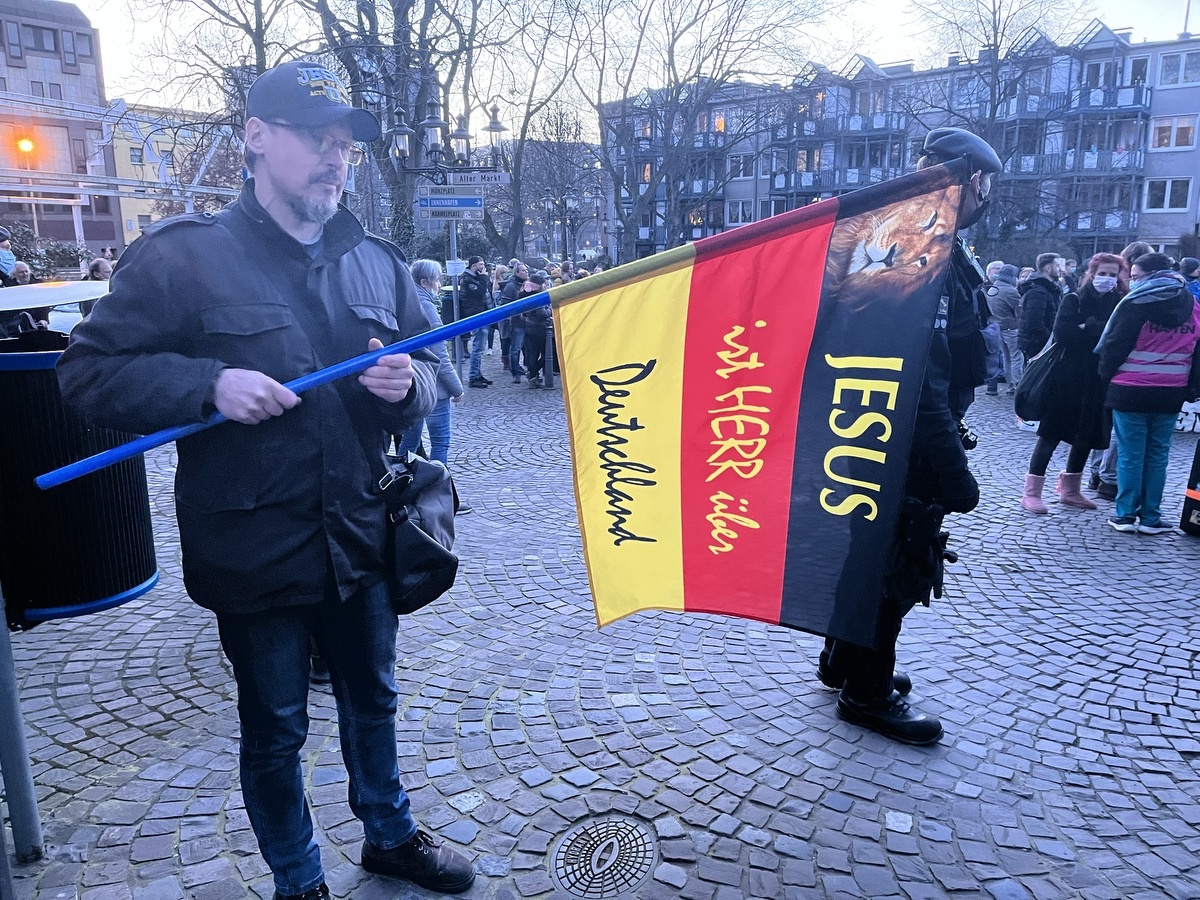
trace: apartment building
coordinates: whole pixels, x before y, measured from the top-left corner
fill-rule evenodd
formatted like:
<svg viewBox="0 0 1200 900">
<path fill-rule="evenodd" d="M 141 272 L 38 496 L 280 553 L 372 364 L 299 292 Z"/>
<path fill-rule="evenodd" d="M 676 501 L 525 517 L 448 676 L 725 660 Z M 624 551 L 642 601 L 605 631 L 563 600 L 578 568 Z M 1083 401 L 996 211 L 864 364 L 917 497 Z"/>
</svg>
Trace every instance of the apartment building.
<svg viewBox="0 0 1200 900">
<path fill-rule="evenodd" d="M 113 197 L 83 194 L 76 188 L 46 186 L 43 174 L 104 176 L 113 174 L 113 155 L 104 142 L 103 117 L 108 104 L 105 96 L 98 33 L 77 6 L 57 0 L 0 0 L 0 223 L 25 222 L 42 236 L 70 242 L 81 240 L 96 250 L 103 246 L 123 246 L 119 212 Z"/>
<path fill-rule="evenodd" d="M 1058 44 L 1033 31 L 999 58 L 983 49 L 972 59 L 951 56 L 941 68 L 917 70 L 909 63 L 881 65 L 861 55 L 837 72 L 817 65 L 787 86 L 735 85 L 723 91 L 697 115 L 694 156 L 705 177 L 686 215 L 683 239 L 694 239 L 913 170 L 925 132 L 941 124 L 968 127 L 993 142 L 1005 163 L 988 217 L 972 233 L 979 253 L 1024 260 L 1044 248 L 1081 258 L 1140 239 L 1176 253 L 1183 237 L 1200 233 L 1197 190 L 1200 171 L 1196 132 L 1200 100 L 1200 38 L 1134 43 L 1132 34 L 1094 21 L 1070 43 Z M 637 250 L 641 256 L 678 242 L 668 187 L 661 187 L 657 212 L 642 219 Z M 617 165 L 654 166 L 662 157 L 663 136 L 655 134 L 651 101 L 642 110 L 613 107 L 600 127 L 614 127 L 613 116 L 637 116 L 647 139 Z M 727 123 L 735 117 L 755 122 L 755 128 L 732 137 Z M 747 115 L 766 106 L 770 116 Z"/>
</svg>

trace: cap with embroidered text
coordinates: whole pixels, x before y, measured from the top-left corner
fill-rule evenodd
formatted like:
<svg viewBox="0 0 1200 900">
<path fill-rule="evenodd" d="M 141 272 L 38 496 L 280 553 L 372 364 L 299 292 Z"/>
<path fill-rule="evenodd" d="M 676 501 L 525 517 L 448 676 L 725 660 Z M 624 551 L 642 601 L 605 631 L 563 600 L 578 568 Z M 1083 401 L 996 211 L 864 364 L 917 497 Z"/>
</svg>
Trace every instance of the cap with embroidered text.
<svg viewBox="0 0 1200 900">
<path fill-rule="evenodd" d="M 263 73 L 252 84 L 247 95 L 247 116 L 268 122 L 279 121 L 302 127 L 317 128 L 340 122 L 348 127 L 354 140 L 365 142 L 378 140 L 381 135 L 379 120 L 370 111 L 352 106 L 350 95 L 342 79 L 323 65 L 313 62 L 295 61 L 282 64 Z"/>
</svg>

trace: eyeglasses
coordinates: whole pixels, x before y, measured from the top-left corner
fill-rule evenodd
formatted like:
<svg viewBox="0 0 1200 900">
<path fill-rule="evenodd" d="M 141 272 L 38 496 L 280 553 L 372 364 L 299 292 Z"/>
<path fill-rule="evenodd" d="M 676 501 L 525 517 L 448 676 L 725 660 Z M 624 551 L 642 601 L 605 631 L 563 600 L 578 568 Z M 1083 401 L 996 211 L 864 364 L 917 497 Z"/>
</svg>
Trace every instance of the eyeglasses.
<svg viewBox="0 0 1200 900">
<path fill-rule="evenodd" d="M 315 129 L 280 121 L 270 121 L 266 124 L 282 127 L 298 135 L 308 146 L 310 150 L 319 156 L 323 156 L 332 149 L 336 149 L 342 161 L 351 166 L 358 166 L 364 158 L 365 152 L 360 148 L 351 143 L 336 138 L 325 132 Z"/>
</svg>

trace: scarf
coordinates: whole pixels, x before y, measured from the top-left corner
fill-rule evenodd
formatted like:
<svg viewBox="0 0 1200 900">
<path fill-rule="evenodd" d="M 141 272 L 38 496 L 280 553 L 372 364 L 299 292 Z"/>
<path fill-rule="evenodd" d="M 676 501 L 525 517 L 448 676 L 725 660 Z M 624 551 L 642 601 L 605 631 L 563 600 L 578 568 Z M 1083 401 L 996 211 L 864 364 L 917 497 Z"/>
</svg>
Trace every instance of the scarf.
<svg viewBox="0 0 1200 900">
<path fill-rule="evenodd" d="M 1117 305 L 1105 326 L 1094 352 L 1099 353 L 1121 310 L 1126 304 L 1139 305 L 1160 302 L 1174 298 L 1181 286 L 1186 286 L 1186 280 L 1177 273 L 1168 270 L 1154 273 L 1132 287 L 1129 292 Z"/>
</svg>

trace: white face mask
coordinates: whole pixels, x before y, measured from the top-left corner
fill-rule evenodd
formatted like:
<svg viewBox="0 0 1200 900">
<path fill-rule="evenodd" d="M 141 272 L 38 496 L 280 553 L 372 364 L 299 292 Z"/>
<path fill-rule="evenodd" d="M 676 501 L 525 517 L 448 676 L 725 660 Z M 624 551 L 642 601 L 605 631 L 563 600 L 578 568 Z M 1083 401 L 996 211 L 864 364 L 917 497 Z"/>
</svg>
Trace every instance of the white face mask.
<svg viewBox="0 0 1200 900">
<path fill-rule="evenodd" d="M 1108 293 L 1116 287 L 1118 279 L 1114 276 L 1095 276 L 1091 282 L 1096 291 L 1101 294 Z"/>
</svg>

